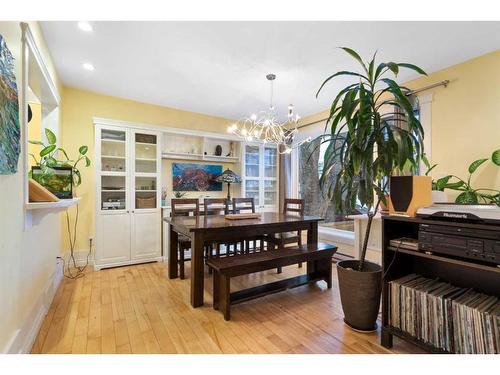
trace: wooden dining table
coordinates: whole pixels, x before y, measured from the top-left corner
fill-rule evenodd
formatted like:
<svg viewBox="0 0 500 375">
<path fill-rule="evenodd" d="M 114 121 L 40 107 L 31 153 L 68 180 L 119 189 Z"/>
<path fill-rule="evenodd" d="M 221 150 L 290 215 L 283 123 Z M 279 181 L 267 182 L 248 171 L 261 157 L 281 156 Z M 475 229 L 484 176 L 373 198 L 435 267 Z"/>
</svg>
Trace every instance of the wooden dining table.
<svg viewBox="0 0 500 375">
<path fill-rule="evenodd" d="M 170 240 L 168 259 L 168 275 L 170 279 L 178 277 L 178 250 L 177 246 L 178 234 L 182 234 L 191 238 L 191 303 L 193 307 L 203 306 L 204 300 L 204 245 L 211 242 L 229 243 L 240 241 L 245 238 L 284 232 L 296 231 L 300 230 L 307 231 L 307 243 L 318 243 L 318 222 L 322 220 L 321 217 L 269 212 L 265 212 L 258 218 L 235 220 L 226 219 L 224 215 L 192 216 L 184 216 L 163 218 L 169 224 Z"/>
</svg>

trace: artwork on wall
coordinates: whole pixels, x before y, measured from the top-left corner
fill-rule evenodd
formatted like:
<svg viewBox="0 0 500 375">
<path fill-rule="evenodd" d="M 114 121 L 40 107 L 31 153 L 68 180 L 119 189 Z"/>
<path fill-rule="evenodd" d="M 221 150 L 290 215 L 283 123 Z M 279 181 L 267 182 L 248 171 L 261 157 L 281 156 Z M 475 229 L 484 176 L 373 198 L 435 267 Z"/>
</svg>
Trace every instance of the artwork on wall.
<svg viewBox="0 0 500 375">
<path fill-rule="evenodd" d="M 0 174 L 13 174 L 17 172 L 17 167 L 20 150 L 20 133 L 19 116 L 18 93 L 14 71 L 14 59 L 3 38 L 0 34 Z"/>
<path fill-rule="evenodd" d="M 209 165 L 201 164 L 179 163 L 173 163 L 172 166 L 173 188 L 174 191 L 222 191 L 222 183 L 216 181 L 216 179 L 222 172 L 222 165 Z"/>
</svg>

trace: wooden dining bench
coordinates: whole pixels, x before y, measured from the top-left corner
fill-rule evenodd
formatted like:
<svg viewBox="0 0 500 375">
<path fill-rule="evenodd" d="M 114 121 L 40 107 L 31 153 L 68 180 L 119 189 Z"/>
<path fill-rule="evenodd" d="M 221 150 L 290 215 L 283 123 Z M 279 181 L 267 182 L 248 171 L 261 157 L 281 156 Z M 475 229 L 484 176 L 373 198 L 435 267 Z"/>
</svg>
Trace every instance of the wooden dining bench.
<svg viewBox="0 0 500 375">
<path fill-rule="evenodd" d="M 326 281 L 328 289 L 332 287 L 332 257 L 337 250 L 337 246 L 321 243 L 289 247 L 285 249 L 220 258 L 208 259 L 207 264 L 214 270 L 213 279 L 213 303 L 214 309 L 220 309 L 226 321 L 230 319 L 230 305 L 234 304 L 310 283 L 322 280 Z M 307 274 L 306 274 L 230 293 L 230 279 L 234 277 L 295 264 L 301 262 L 307 262 Z"/>
</svg>

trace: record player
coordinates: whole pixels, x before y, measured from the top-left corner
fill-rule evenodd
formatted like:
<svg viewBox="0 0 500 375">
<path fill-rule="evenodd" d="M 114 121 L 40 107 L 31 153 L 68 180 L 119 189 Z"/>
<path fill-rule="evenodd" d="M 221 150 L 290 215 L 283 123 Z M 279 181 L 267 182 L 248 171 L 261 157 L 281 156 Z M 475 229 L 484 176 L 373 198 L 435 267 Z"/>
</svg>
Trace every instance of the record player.
<svg viewBox="0 0 500 375">
<path fill-rule="evenodd" d="M 482 223 L 487 224 L 500 225 L 500 207 L 496 205 L 482 204 L 470 205 L 446 203 L 435 203 L 434 205 L 417 209 L 417 217 L 420 217 L 430 219 L 437 219 L 445 221 L 462 221 Z"/>
</svg>

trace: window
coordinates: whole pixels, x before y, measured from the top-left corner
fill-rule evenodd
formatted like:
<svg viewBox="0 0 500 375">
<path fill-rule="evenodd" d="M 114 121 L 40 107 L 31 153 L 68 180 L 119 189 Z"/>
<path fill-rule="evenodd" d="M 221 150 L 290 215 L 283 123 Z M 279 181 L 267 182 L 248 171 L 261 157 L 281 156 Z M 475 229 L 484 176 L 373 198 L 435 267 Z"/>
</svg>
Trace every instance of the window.
<svg viewBox="0 0 500 375">
<path fill-rule="evenodd" d="M 354 224 L 353 220 L 348 218 L 346 213 L 337 211 L 334 206 L 334 203 L 328 200 L 321 188 L 319 181 L 323 168 L 323 159 L 328 143 L 321 144 L 319 140 L 314 141 L 301 145 L 298 151 L 298 174 L 299 178 L 298 193 L 301 198 L 305 200 L 305 214 L 318 215 L 324 218 L 324 222 L 320 222 L 320 226 L 341 230 L 354 232 Z M 363 213 L 361 208 L 352 214 Z M 332 172 L 332 179 L 335 178 Z"/>
</svg>

